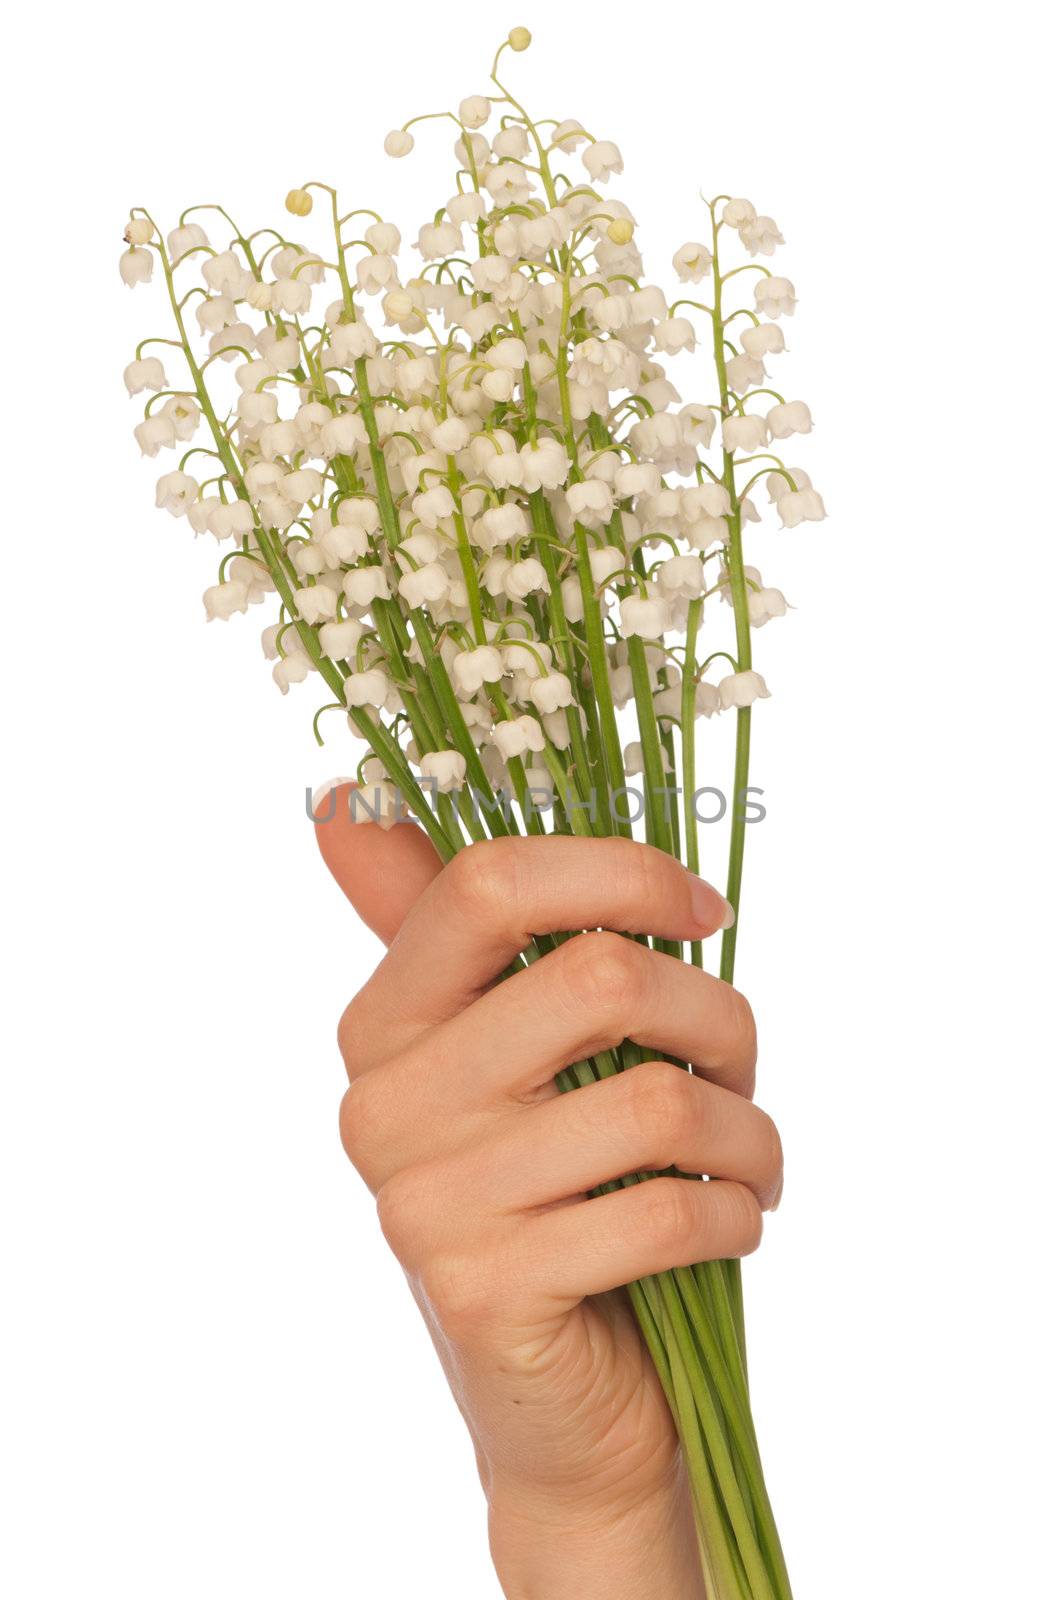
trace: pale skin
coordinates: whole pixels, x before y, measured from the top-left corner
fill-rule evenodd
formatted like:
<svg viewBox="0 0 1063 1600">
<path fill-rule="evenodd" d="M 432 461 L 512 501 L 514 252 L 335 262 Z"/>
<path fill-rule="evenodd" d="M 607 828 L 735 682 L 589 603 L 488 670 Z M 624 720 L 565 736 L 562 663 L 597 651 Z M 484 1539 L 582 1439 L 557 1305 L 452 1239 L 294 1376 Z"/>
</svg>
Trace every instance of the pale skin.
<svg viewBox="0 0 1063 1600">
<path fill-rule="evenodd" d="M 777 1204 L 782 1184 L 781 1145 L 772 1120 L 751 1102 L 757 1041 L 749 1005 L 731 986 L 621 935 L 637 932 L 677 940 L 711 937 L 730 916 L 723 897 L 658 850 L 625 841 L 559 838 L 492 841 L 464 850 L 445 869 L 419 829 L 350 823 L 341 788 L 334 819 L 315 828 L 325 861 L 363 920 L 388 946 L 379 967 L 342 1016 L 340 1042 L 350 1081 L 340 1112 L 343 1146 L 376 1198 L 384 1235 L 404 1268 L 473 1441 L 488 1507 L 491 1554 L 508 1600 L 704 1600 L 704 1588 L 673 1422 L 621 1286 L 673 1266 L 748 1254 L 760 1241 L 763 1211 Z M 553 1084 L 558 1070 L 626 1038 L 693 1064 L 691 1075 L 662 1060 L 561 1096 Z M 497 979 L 535 934 L 590 928 L 522 972 Z M 589 1199 L 594 1186 L 632 1172 L 670 1167 L 713 1176 L 711 1184 L 666 1177 Z"/>
</svg>

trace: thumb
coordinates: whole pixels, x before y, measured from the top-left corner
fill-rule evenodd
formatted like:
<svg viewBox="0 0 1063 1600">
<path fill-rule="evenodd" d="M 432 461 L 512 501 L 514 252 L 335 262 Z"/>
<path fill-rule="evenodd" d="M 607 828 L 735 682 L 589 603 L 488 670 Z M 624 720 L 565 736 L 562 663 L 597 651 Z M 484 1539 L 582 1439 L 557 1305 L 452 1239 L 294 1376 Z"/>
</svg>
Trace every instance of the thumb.
<svg viewBox="0 0 1063 1600">
<path fill-rule="evenodd" d="M 349 797 L 354 784 L 348 781 L 333 784 L 314 800 L 315 833 L 322 858 L 363 922 L 385 943 L 390 943 L 414 902 L 444 866 L 429 838 L 413 823 L 403 822 L 386 829 L 369 820 L 351 820 Z"/>
</svg>

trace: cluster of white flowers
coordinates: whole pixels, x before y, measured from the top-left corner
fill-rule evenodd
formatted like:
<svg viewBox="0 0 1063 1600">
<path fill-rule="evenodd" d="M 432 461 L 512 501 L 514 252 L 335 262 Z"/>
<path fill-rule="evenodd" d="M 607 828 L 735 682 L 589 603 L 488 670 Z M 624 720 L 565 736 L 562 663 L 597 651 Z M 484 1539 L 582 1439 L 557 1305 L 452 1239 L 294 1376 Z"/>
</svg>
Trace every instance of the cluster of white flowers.
<svg viewBox="0 0 1063 1600">
<path fill-rule="evenodd" d="M 685 243 L 674 255 L 680 299 L 645 281 L 632 211 L 604 191 L 624 166 L 618 148 L 572 120 L 534 124 L 492 74 L 496 94 L 468 96 L 454 112 L 455 191 L 416 232 L 417 270 L 403 271 L 399 228 L 372 211 L 342 212 L 334 191 L 315 182 L 289 193 L 287 211 L 303 219 L 322 195 L 331 225 L 315 251 L 270 229 L 244 236 L 217 207 L 192 208 L 165 237 L 143 210 L 131 213 L 120 272 L 129 286 L 148 282 L 160 264 L 176 324 L 173 334 L 143 341 L 124 373 L 130 395 L 149 394 L 134 435 L 144 455 L 178 454 L 157 485 L 157 504 L 222 546 L 219 576 L 204 598 L 208 618 L 225 619 L 267 599 L 278 609 L 262 640 L 281 692 L 319 672 L 370 748 L 359 775 L 367 784 L 393 777 L 397 755 L 445 794 L 478 780 L 512 792 L 592 788 L 617 777 L 616 712 L 636 701 L 642 745 L 656 724 L 665 771 L 682 717 L 745 708 L 769 693 L 749 654 L 749 631 L 786 612 L 786 599 L 742 559 L 742 529 L 772 506 L 785 529 L 825 515 L 819 492 L 776 448 L 813 426 L 808 407 L 771 389 L 765 364 L 785 351 L 781 322 L 795 307 L 794 285 L 758 261 L 783 242 L 776 224 L 746 200 L 720 196 L 708 206 L 708 241 Z M 704 347 L 710 398 L 683 402 L 663 362 Z M 704 649 L 700 628 L 712 595 L 732 611 L 728 648 Z M 412 123 L 386 136 L 393 157 L 413 149 Z M 754 260 L 729 268 L 719 260 L 732 240 Z M 512 30 L 509 48 L 526 49 L 527 30 Z"/>
</svg>

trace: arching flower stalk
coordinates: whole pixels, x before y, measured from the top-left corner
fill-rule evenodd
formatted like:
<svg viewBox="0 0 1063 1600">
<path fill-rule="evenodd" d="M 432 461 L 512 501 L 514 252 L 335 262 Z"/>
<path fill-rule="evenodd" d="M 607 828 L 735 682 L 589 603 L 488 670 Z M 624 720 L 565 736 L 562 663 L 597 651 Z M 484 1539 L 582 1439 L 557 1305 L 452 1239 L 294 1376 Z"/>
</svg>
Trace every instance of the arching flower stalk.
<svg viewBox="0 0 1063 1600">
<path fill-rule="evenodd" d="M 264 603 L 274 614 L 261 639 L 279 689 L 322 680 L 336 709 L 361 745 L 352 815 L 389 825 L 406 808 L 447 858 L 471 840 L 522 832 L 641 836 L 698 870 L 697 718 L 735 715 L 735 760 L 728 898 L 739 912 L 752 705 L 769 691 L 753 664 L 751 632 L 787 610 L 785 598 L 744 561 L 745 530 L 772 506 L 784 529 L 824 517 L 821 496 L 776 446 L 811 429 L 809 410 L 771 387 L 766 366 L 785 350 L 781 321 L 794 311 L 794 286 L 761 262 L 783 242 L 775 223 L 744 200 L 721 195 L 708 204 L 706 237 L 675 252 L 678 298 L 645 281 L 632 212 L 603 191 L 624 166 L 617 147 L 573 121 L 533 121 L 497 76 L 503 49 L 525 50 L 531 36 L 516 28 L 494 60 L 491 94 L 470 96 L 451 114 L 458 168 L 454 192 L 417 233 L 418 270 L 402 273 L 399 229 L 374 210 L 344 211 L 334 188 L 308 181 L 286 197 L 292 218 L 327 216 L 314 248 L 271 227 L 245 235 L 219 206 L 191 207 L 165 237 L 145 210 L 132 210 L 120 272 L 130 287 L 149 281 L 158 265 L 173 319 L 165 336 L 143 340 L 124 374 L 130 395 L 148 394 L 135 434 L 144 455 L 177 452 L 177 465 L 158 480 L 156 502 L 219 546 L 218 579 L 204 595 L 207 617 L 225 619 Z M 722 1600 L 779 1600 L 790 1592 L 750 1416 L 738 1263 L 679 1269 L 631 1286 L 630 1296 L 683 1440 L 710 1593 Z M 648 1058 L 628 1044 L 566 1069 L 558 1083 L 568 1091 Z M 708 354 L 697 380 L 709 390 L 684 404 L 659 358 L 701 348 Z M 394 157 L 411 151 L 416 117 L 384 141 Z M 721 976 L 733 978 L 737 921 L 722 936 Z"/>
</svg>

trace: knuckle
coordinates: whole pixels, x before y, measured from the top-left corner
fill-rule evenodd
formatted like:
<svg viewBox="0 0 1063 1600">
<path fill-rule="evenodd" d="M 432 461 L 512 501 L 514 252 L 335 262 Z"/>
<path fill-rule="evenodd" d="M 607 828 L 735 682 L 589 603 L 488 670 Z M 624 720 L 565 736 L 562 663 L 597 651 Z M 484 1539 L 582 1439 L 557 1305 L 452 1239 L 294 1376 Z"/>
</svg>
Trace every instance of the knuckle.
<svg viewBox="0 0 1063 1600">
<path fill-rule="evenodd" d="M 563 944 L 559 952 L 565 981 L 572 999 L 578 1008 L 613 1013 L 637 999 L 644 981 L 642 948 L 630 940 L 612 932 L 583 933 Z"/>
<path fill-rule="evenodd" d="M 377 1087 L 371 1075 L 354 1078 L 341 1099 L 339 1123 L 341 1142 L 345 1153 L 358 1170 L 362 1172 L 370 1146 L 374 1145 L 378 1118 L 378 1102 Z"/>
<path fill-rule="evenodd" d="M 686 1072 L 667 1062 L 651 1062 L 629 1070 L 625 1075 L 630 1112 L 636 1137 L 641 1144 L 649 1139 L 655 1159 L 666 1165 L 671 1158 L 672 1149 L 692 1115 L 692 1080 Z"/>
<path fill-rule="evenodd" d="M 362 1053 L 362 1039 L 363 1035 L 361 995 L 359 992 L 346 1006 L 339 1020 L 337 1028 L 337 1042 L 349 1077 L 353 1078 L 359 1070 L 359 1063 Z"/>
<path fill-rule="evenodd" d="M 655 1250 L 668 1255 L 678 1244 L 687 1241 L 696 1220 L 694 1206 L 693 1184 L 682 1179 L 669 1177 L 652 1179 L 645 1186 L 646 1195 L 644 1202 L 645 1226 L 649 1240 Z"/>
<path fill-rule="evenodd" d="M 607 869 L 614 878 L 623 885 L 626 893 L 636 905 L 658 901 L 664 884 L 675 866 L 670 857 L 653 847 L 634 840 L 615 838 L 603 843 L 608 859 Z"/>
<path fill-rule="evenodd" d="M 416 1259 L 424 1236 L 425 1218 L 432 1215 L 431 1178 L 423 1168 L 408 1167 L 389 1177 L 380 1188 L 376 1198 L 378 1220 L 385 1239 L 392 1251 L 404 1266 L 411 1266 Z"/>
<path fill-rule="evenodd" d="M 490 1274 L 484 1270 L 483 1264 L 467 1257 L 441 1255 L 431 1260 L 419 1274 L 421 1286 L 441 1329 L 451 1337 L 466 1338 L 490 1320 L 497 1300 L 497 1293 Z"/>
<path fill-rule="evenodd" d="M 445 869 L 446 891 L 461 912 L 471 916 L 494 916 L 512 910 L 516 897 L 516 880 L 517 866 L 513 840 L 500 839 L 475 842 L 459 851 Z"/>
</svg>

